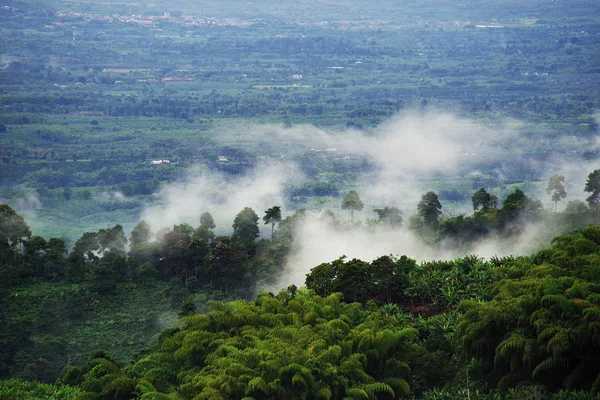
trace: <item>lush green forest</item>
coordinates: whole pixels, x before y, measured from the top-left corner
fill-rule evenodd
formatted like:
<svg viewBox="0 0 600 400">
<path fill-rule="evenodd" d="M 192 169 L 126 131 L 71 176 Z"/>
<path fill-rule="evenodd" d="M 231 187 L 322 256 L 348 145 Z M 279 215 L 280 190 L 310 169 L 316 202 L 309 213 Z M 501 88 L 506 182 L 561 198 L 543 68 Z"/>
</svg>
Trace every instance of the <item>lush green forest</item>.
<svg viewBox="0 0 600 400">
<path fill-rule="evenodd" d="M 306 289 L 292 285 L 276 294 L 265 291 L 290 273 L 287 260 L 294 252 L 298 228 L 310 217 L 301 211 L 284 218 L 278 205 L 265 210 L 261 221 L 271 226 L 271 239 L 259 239 L 259 215 L 247 206 L 234 217 L 232 236 L 216 236 L 214 218 L 206 211 L 195 226 L 185 223 L 153 235 L 148 224 L 141 220 L 126 238 L 122 225 L 83 234 L 69 250 L 63 239 L 34 236 L 22 217 L 6 204 L 0 208 L 0 283 L 2 335 L 1 374 L 0 394 L 14 399 L 36 392 L 68 398 L 381 398 L 464 398 L 466 392 L 476 398 L 526 397 L 529 391 L 558 398 L 592 398 L 600 389 L 597 336 L 599 229 L 596 224 L 554 238 L 551 247 L 529 256 L 484 259 L 473 255 L 449 261 L 418 262 L 406 256 L 382 256 L 370 262 L 343 257 L 314 267 L 306 277 Z M 432 247 L 463 246 L 482 241 L 486 236 L 511 237 L 534 219 L 548 219 L 564 229 L 599 222 L 600 182 L 597 169 L 587 176 L 588 205 L 583 203 L 564 212 L 545 213 L 539 204 L 517 189 L 506 196 L 501 207 L 484 188 L 472 193 L 474 215 L 440 219 L 441 204 L 435 191 L 426 193 L 417 206 L 418 212 L 407 225 L 396 207 L 374 209 L 378 221 L 352 228 L 367 230 L 382 226 L 411 231 Z M 354 190 L 342 199 L 341 208 L 356 212 L 365 205 Z M 342 231 L 349 227 L 330 214 L 325 222 Z M 22 380 L 47 382 L 56 386 L 37 386 Z"/>
<path fill-rule="evenodd" d="M 132 2 L 51 0 L 6 0 L 0 7 L 0 399 L 403 399 L 454 400 L 599 399 L 600 387 L 600 149 L 598 109 L 600 105 L 600 3 L 594 0 L 344 1 L 333 0 Z"/>
</svg>

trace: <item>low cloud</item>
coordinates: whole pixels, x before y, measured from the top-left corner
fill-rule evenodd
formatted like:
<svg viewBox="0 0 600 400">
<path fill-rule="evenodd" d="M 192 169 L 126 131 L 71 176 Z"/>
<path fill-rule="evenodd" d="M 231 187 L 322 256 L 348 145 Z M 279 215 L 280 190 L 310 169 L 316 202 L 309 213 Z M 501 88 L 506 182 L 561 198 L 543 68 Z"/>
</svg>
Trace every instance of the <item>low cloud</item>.
<svg viewBox="0 0 600 400">
<path fill-rule="evenodd" d="M 283 191 L 286 183 L 299 179 L 301 175 L 293 165 L 265 163 L 258 166 L 247 175 L 239 177 L 232 177 L 217 173 L 202 172 L 197 175 L 189 176 L 186 182 L 166 186 L 159 194 L 160 204 L 146 209 L 142 215 L 142 219 L 149 223 L 154 231 L 164 227 L 171 227 L 176 224 L 189 223 L 194 226 L 198 225 L 201 214 L 205 212 L 211 213 L 217 226 L 216 231 L 221 234 L 230 234 L 233 220 L 237 214 L 245 207 L 252 207 L 259 217 L 263 216 L 265 210 L 275 205 L 280 205 L 284 203 L 284 196 Z"/>
<path fill-rule="evenodd" d="M 404 213 L 405 219 L 416 213 L 415 206 L 432 181 L 494 175 L 497 180 L 506 179 L 525 168 L 538 178 L 559 174 L 565 175 L 569 199 L 584 197 L 583 186 L 588 175 L 594 168 L 594 161 L 585 161 L 579 152 L 600 150 L 600 140 L 596 138 L 555 139 L 569 141 L 567 154 L 553 153 L 557 149 L 543 137 L 523 134 L 523 123 L 508 120 L 493 126 L 488 126 L 447 113 L 430 112 L 425 114 L 416 112 L 398 115 L 369 132 L 354 130 L 324 130 L 313 126 L 303 125 L 288 128 L 272 125 L 249 127 L 242 140 L 261 140 L 264 145 L 287 154 L 282 158 L 277 153 L 246 175 L 233 177 L 200 169 L 184 182 L 167 186 L 159 194 L 160 204 L 147 208 L 141 217 L 155 230 L 186 222 L 196 227 L 202 212 L 210 212 L 216 221 L 218 234 L 230 234 L 234 216 L 245 207 L 252 207 L 261 218 L 266 209 L 275 205 L 282 206 L 284 217 L 295 210 L 285 210 L 284 188 L 289 184 L 298 184 L 304 177 L 287 156 L 303 152 L 330 150 L 338 159 L 361 157 L 369 159 L 376 169 L 367 175 L 363 175 L 358 183 L 360 196 L 368 206 L 357 216 L 363 220 L 375 217 L 371 208 L 382 206 L 398 206 Z M 460 257 L 470 253 L 485 257 L 525 254 L 541 249 L 548 227 L 529 224 L 521 235 L 510 240 L 489 240 L 478 243 L 466 250 L 431 248 L 410 230 L 392 230 L 379 225 L 359 229 L 354 227 L 336 228 L 315 216 L 298 225 L 296 249 L 289 257 L 288 274 L 281 284 L 303 284 L 306 272 L 322 262 L 329 262 L 343 255 L 369 261 L 386 254 L 407 255 L 420 261 Z M 537 148 L 538 141 L 542 150 L 552 152 L 548 158 L 536 158 L 523 152 Z M 550 204 L 544 190 L 527 194 L 544 200 L 547 208 Z M 271 230 L 259 222 L 266 235 Z M 465 204 L 464 210 L 470 210 L 470 204 Z"/>
<path fill-rule="evenodd" d="M 374 225 L 365 227 L 353 226 L 345 226 L 337 227 L 317 217 L 310 218 L 299 224 L 296 234 L 297 239 L 295 249 L 289 257 L 286 272 L 277 287 L 282 288 L 292 284 L 299 286 L 304 284 L 305 278 L 312 268 L 324 262 L 330 262 L 342 256 L 351 259 L 355 258 L 370 262 L 384 255 L 400 256 L 405 255 L 420 262 L 436 260 L 449 260 L 474 254 L 485 259 L 515 255 L 525 255 L 541 250 L 546 243 L 542 242 L 547 228 L 544 223 L 524 225 L 521 233 L 509 239 L 491 238 L 474 243 L 468 248 L 458 248 L 441 243 L 437 246 L 428 246 L 417 233 L 406 228 L 395 229 L 382 225 Z"/>
</svg>

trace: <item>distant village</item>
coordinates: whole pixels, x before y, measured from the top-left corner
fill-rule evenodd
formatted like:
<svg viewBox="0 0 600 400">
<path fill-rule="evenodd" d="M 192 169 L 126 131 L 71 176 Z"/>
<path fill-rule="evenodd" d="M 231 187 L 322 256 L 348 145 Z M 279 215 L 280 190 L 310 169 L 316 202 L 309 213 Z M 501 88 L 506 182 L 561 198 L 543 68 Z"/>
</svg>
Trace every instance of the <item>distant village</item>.
<svg viewBox="0 0 600 400">
<path fill-rule="evenodd" d="M 57 12 L 56 17 L 63 19 L 83 19 L 87 21 L 99 21 L 131 23 L 143 26 L 154 26 L 161 22 L 169 22 L 186 26 L 206 26 L 229 27 L 247 27 L 258 24 L 265 24 L 261 19 L 255 19 L 245 20 L 237 18 L 220 18 L 200 17 L 193 15 L 172 16 L 170 12 L 166 11 L 161 16 L 151 15 L 120 15 L 116 14 L 110 15 L 95 14 L 80 12 Z M 71 22 L 57 21 L 54 25 L 71 25 Z"/>
</svg>

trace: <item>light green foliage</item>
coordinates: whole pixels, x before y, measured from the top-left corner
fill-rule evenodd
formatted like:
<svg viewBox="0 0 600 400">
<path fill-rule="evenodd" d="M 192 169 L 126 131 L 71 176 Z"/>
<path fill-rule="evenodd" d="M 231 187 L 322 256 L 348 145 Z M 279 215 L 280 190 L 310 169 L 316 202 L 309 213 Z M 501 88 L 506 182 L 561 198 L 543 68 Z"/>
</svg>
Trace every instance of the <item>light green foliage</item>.
<svg viewBox="0 0 600 400">
<path fill-rule="evenodd" d="M 27 399 L 44 400 L 79 400 L 83 394 L 80 388 L 71 386 L 43 384 L 36 382 L 27 382 L 14 379 L 8 380 L 0 380 L 0 398 L 4 400 L 23 400 Z"/>
<path fill-rule="evenodd" d="M 339 295 L 334 294 L 324 298 L 300 290 L 292 297 L 285 291 L 274 297 L 266 294 L 259 295 L 255 302 L 212 303 L 213 310 L 205 316 L 198 315 L 182 319 L 181 329 L 160 342 L 156 352 L 133 366 L 154 388 L 156 379 L 142 372 L 149 369 L 141 366 L 159 362 L 173 372 L 167 391 L 176 389 L 202 398 L 214 396 L 272 398 L 304 396 L 322 398 L 335 394 L 342 397 L 364 395 L 369 399 L 385 393 L 393 397 L 409 395 L 410 362 L 424 352 L 416 344 L 416 331 L 399 327 L 393 318 L 381 317 L 379 313 L 366 312 L 352 305 L 341 303 Z M 315 314 L 314 322 L 308 325 L 303 322 L 308 314 Z M 394 360 L 402 368 L 389 368 Z"/>
</svg>

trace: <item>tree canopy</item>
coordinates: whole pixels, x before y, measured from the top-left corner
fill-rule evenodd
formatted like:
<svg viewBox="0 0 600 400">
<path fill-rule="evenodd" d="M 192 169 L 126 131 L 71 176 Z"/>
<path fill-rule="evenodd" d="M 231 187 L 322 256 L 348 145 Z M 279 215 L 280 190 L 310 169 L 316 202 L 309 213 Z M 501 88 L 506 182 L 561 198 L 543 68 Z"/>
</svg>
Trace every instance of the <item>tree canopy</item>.
<svg viewBox="0 0 600 400">
<path fill-rule="evenodd" d="M 364 204 L 361 200 L 358 194 L 355 190 L 351 190 L 341 201 L 341 208 L 344 210 L 350 210 L 351 214 L 351 219 L 353 222 L 354 212 L 356 211 L 360 211 L 364 208 Z"/>
<path fill-rule="evenodd" d="M 423 219 L 425 226 L 430 229 L 436 229 L 439 223 L 439 218 L 442 214 L 441 210 L 442 206 L 440 202 L 436 193 L 432 191 L 430 191 L 423 195 L 420 202 L 418 203 L 417 208 L 419 214 Z"/>
<path fill-rule="evenodd" d="M 275 224 L 280 223 L 282 219 L 280 206 L 273 206 L 265 211 L 265 215 L 263 216 L 263 220 L 265 224 L 271 224 L 272 229 L 271 236 L 273 239 L 274 232 L 274 228 Z"/>
<path fill-rule="evenodd" d="M 586 199 L 590 207 L 596 207 L 600 202 L 600 169 L 596 169 L 590 173 L 586 182 L 584 190 L 591 195 Z"/>
<path fill-rule="evenodd" d="M 404 222 L 402 215 L 402 211 L 396 207 L 386 207 L 375 209 L 372 211 L 377 214 L 379 222 L 390 226 L 396 228 L 400 227 Z"/>
<path fill-rule="evenodd" d="M 254 240 L 258 238 L 259 234 L 258 222 L 259 218 L 255 211 L 251 207 L 246 207 L 236 215 L 232 226 L 234 230 L 232 238 L 239 241 L 247 250 L 252 249 Z"/>
<path fill-rule="evenodd" d="M 488 193 L 484 188 L 481 188 L 472 195 L 472 202 L 474 211 L 481 209 L 485 210 L 484 211 L 497 206 L 497 197 Z"/>
<path fill-rule="evenodd" d="M 548 184 L 546 188 L 546 193 L 551 194 L 551 198 L 554 204 L 554 209 L 556 212 L 557 205 L 560 200 L 564 199 L 567 195 L 564 187 L 565 177 L 561 175 L 554 175 L 549 178 Z"/>
<path fill-rule="evenodd" d="M 18 214 L 9 206 L 3 203 L 0 207 L 0 242 L 9 242 L 14 243 L 23 238 L 31 237 L 31 232 L 24 220 L 23 217 Z"/>
</svg>

